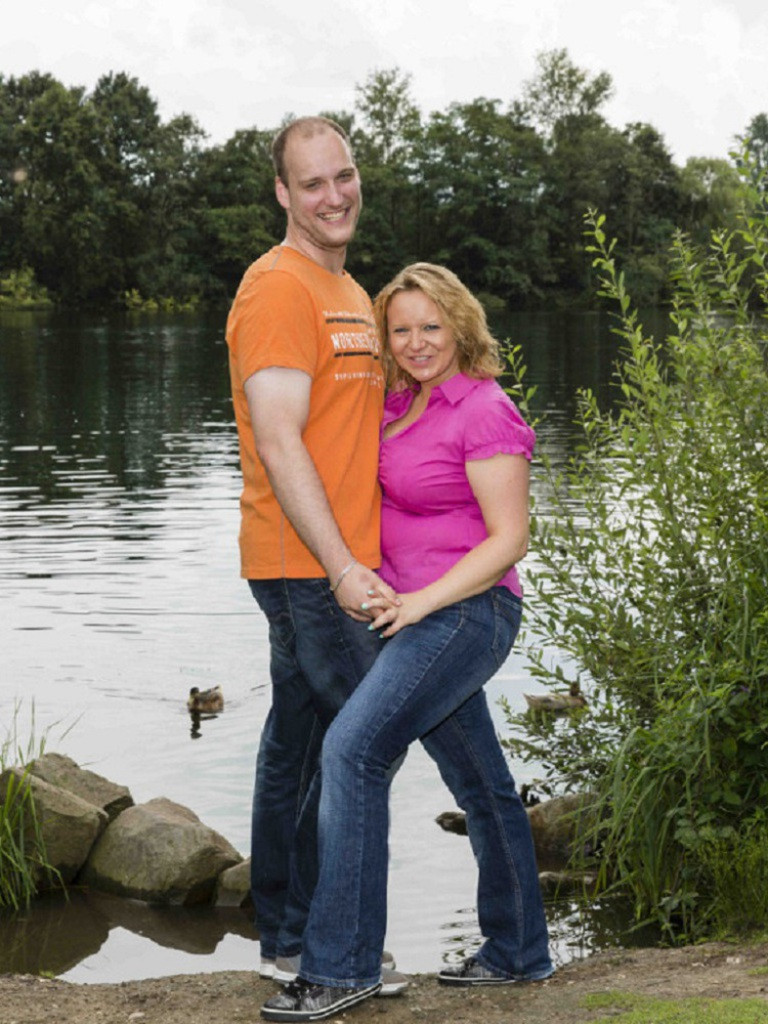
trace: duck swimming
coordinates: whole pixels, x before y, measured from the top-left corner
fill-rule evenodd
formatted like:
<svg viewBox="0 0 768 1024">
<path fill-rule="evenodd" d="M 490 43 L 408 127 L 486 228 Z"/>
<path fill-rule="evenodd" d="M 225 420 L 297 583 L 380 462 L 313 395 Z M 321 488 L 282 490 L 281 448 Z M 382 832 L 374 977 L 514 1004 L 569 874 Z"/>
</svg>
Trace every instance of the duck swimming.
<svg viewBox="0 0 768 1024">
<path fill-rule="evenodd" d="M 222 691 L 220 686 L 201 691 L 198 687 L 191 687 L 187 703 L 188 710 L 194 714 L 214 714 L 223 711 L 224 707 L 224 700 Z"/>
</svg>

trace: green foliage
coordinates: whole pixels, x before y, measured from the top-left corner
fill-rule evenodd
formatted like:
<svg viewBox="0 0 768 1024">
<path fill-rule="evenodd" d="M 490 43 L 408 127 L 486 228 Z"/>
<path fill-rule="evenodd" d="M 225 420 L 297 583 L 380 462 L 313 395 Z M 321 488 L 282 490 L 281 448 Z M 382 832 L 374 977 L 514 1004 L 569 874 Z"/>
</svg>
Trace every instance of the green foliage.
<svg viewBox="0 0 768 1024">
<path fill-rule="evenodd" d="M 591 303 L 595 299 L 582 253 L 581 222 L 588 207 L 603 209 L 617 229 L 628 283 L 638 304 L 665 302 L 668 294 L 668 252 L 674 223 L 703 239 L 712 228 L 733 228 L 733 166 L 722 159 L 677 168 L 660 134 L 651 125 L 631 124 L 622 129 L 608 124 L 603 112 L 613 89 L 610 75 L 580 69 L 561 48 L 539 54 L 536 72 L 517 98 L 480 97 L 423 114 L 412 99 L 410 75 L 398 68 L 373 70 L 355 90 L 354 109 L 330 112 L 349 131 L 364 185 L 365 201 L 356 239 L 348 254 L 348 269 L 374 294 L 403 264 L 420 259 L 449 264 L 472 289 L 496 295 L 509 306 Z M 187 113 L 164 122 L 148 89 L 126 73 L 106 73 L 91 90 L 66 86 L 45 73 L 0 78 L 0 275 L 28 267 L 58 306 L 123 305 L 126 291 L 183 301 L 191 294 L 212 305 L 230 300 L 248 263 L 284 236 L 284 212 L 276 202 L 269 148 L 275 126 L 239 130 L 224 145 L 206 146 L 202 130 Z M 768 119 L 759 113 L 743 138 L 754 166 L 765 160 Z"/>
<path fill-rule="evenodd" d="M 731 233 L 714 233 L 705 252 L 677 234 L 672 252 L 672 308 L 669 334 L 663 344 L 645 335 L 604 230 L 604 216 L 588 216 L 589 251 L 599 276 L 600 294 L 615 303 L 621 354 L 615 370 L 615 407 L 605 412 L 588 391 L 581 394 L 578 424 L 584 436 L 578 452 L 564 468 L 542 459 L 549 487 L 544 510 L 534 518 L 529 631 L 537 641 L 531 652 L 531 674 L 550 687 L 578 683 L 588 696 L 588 710 L 560 721 L 510 715 L 515 734 L 508 743 L 522 758 L 541 760 L 550 786 L 594 792 L 598 813 L 590 842 L 600 851 L 600 886 L 630 892 L 638 920 L 654 920 L 672 936 L 693 936 L 742 912 L 716 893 L 715 854 L 755 834 L 768 793 L 768 374 L 766 367 L 766 261 L 768 257 L 768 218 L 759 211 L 754 191 L 744 186 L 741 226 Z M 762 880 L 762 864 L 744 865 L 745 875 Z M 553 648 L 563 653 L 558 664 L 549 657 Z"/>
<path fill-rule="evenodd" d="M 716 999 L 694 998 L 674 1000 L 644 995 L 618 992 L 608 992 L 587 995 L 581 1003 L 586 1010 L 609 1011 L 612 1024 L 768 1024 L 768 1006 L 763 999 Z M 595 1024 L 607 1019 L 602 1015 L 588 1024 Z"/>
<path fill-rule="evenodd" d="M 197 309 L 199 302 L 196 296 L 186 299 L 176 299 L 172 297 L 144 298 L 135 288 L 124 294 L 124 304 L 126 309 L 131 312 L 152 313 L 168 313 L 193 312 Z"/>
<path fill-rule="evenodd" d="M 550 135 L 556 126 L 570 120 L 592 116 L 611 98 L 613 90 L 612 80 L 608 72 L 601 72 L 594 76 L 573 64 L 566 49 L 539 52 L 537 56 L 538 74 L 525 84 L 523 105 L 532 118 Z"/>
<path fill-rule="evenodd" d="M 714 838 L 702 848 L 702 862 L 707 891 L 712 894 L 709 912 L 709 928 L 715 936 L 722 937 L 740 933 L 749 934 L 763 928 L 768 917 L 768 818 L 756 813 L 743 827 L 721 838 Z"/>
<path fill-rule="evenodd" d="M 53 304 L 46 289 L 36 283 L 33 271 L 28 267 L 23 267 L 18 270 L 12 270 L 0 276 L 0 308 L 23 309 L 37 309 L 50 308 Z"/>
<path fill-rule="evenodd" d="M 34 707 L 32 707 L 29 739 L 25 750 L 18 738 L 18 718 L 20 707 L 17 703 L 14 708 L 11 727 L 0 745 L 0 775 L 4 775 L 4 792 L 0 801 L 0 908 L 16 910 L 28 905 L 35 894 L 41 877 L 51 879 L 57 875 L 46 861 L 44 844 L 31 795 L 26 771 L 16 774 L 5 770 L 14 765 L 23 764 L 44 752 L 44 739 L 35 750 L 34 731 Z"/>
</svg>

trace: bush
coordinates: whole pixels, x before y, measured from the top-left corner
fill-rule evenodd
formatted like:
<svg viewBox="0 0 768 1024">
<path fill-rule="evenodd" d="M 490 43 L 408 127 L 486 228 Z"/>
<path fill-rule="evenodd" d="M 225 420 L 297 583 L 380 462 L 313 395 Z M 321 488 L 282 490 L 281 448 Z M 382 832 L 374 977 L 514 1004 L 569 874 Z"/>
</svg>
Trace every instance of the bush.
<svg viewBox="0 0 768 1024">
<path fill-rule="evenodd" d="M 132 289 L 123 293 L 123 303 L 126 309 L 131 312 L 152 313 L 180 313 L 195 312 L 199 304 L 199 297 L 193 296 L 183 299 L 167 296 L 144 298 L 137 289 Z"/>
<path fill-rule="evenodd" d="M 602 294 L 617 304 L 616 333 L 623 345 L 615 371 L 616 404 L 603 412 L 590 392 L 581 393 L 578 420 L 584 440 L 564 470 L 542 458 L 548 488 L 546 515 L 534 515 L 527 630 L 532 674 L 548 686 L 581 685 L 589 709 L 561 720 L 507 713 L 514 732 L 507 742 L 518 756 L 543 763 L 548 787 L 594 791 L 601 822 L 588 839 L 601 852 L 600 889 L 630 892 L 638 921 L 656 920 L 672 938 L 693 938 L 742 914 L 723 897 L 713 851 L 739 850 L 742 836 L 754 837 L 768 794 L 768 379 L 766 364 L 768 277 L 768 219 L 745 184 L 743 217 L 734 233 L 713 235 L 708 250 L 699 252 L 679 233 L 672 248 L 672 307 L 669 333 L 663 344 L 645 336 L 604 233 L 604 218 L 589 214 L 587 232 Z M 547 656 L 554 648 L 563 653 L 558 665 Z M 762 879 L 764 863 L 754 863 Z"/>
<path fill-rule="evenodd" d="M 28 267 L 24 267 L 19 270 L 12 270 L 0 276 L 0 308 L 23 309 L 40 309 L 51 308 L 53 304 L 46 289 L 37 283 L 33 271 Z"/>
</svg>

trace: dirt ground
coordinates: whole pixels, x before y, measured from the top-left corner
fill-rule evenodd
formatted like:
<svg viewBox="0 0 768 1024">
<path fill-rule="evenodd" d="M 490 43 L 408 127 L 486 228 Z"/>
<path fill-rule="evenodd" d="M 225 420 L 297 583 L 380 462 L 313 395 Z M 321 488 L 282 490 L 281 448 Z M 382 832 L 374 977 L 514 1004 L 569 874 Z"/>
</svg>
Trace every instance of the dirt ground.
<svg viewBox="0 0 768 1024">
<path fill-rule="evenodd" d="M 546 982 L 473 991 L 439 987 L 433 975 L 414 976 L 409 990 L 401 996 L 370 1000 L 337 1019 L 349 1024 L 550 1024 L 585 1024 L 598 1018 L 609 1019 L 610 1011 L 586 1010 L 581 1002 L 586 995 L 616 990 L 664 997 L 759 998 L 765 1000 L 768 1022 L 768 943 L 751 946 L 708 944 L 680 949 L 644 949 L 601 953 L 583 961 L 571 963 Z M 276 990 L 274 984 L 248 972 L 223 972 L 214 974 L 177 976 L 117 984 L 78 985 L 54 979 L 9 975 L 0 975 L 0 1024 L 233 1024 L 259 1021 L 260 1003 Z"/>
</svg>

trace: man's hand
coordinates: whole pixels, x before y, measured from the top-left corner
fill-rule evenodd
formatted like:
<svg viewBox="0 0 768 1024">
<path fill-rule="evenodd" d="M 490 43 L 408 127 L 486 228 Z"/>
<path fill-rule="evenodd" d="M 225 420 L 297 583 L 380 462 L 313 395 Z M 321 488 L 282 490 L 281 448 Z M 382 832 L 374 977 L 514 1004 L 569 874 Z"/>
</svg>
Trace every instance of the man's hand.
<svg viewBox="0 0 768 1024">
<path fill-rule="evenodd" d="M 419 622 L 435 609 L 425 590 L 400 595 L 396 605 L 380 597 L 371 597 L 365 602 L 367 612 L 371 615 L 373 628 L 378 631 L 383 638 L 389 638 L 405 627 Z"/>
<path fill-rule="evenodd" d="M 340 607 L 356 621 L 368 621 L 379 612 L 380 607 L 396 607 L 399 603 L 399 598 L 395 591 L 372 570 L 357 562 L 343 578 L 333 593 Z M 382 604 L 375 607 L 364 607 L 374 600 Z"/>
</svg>

